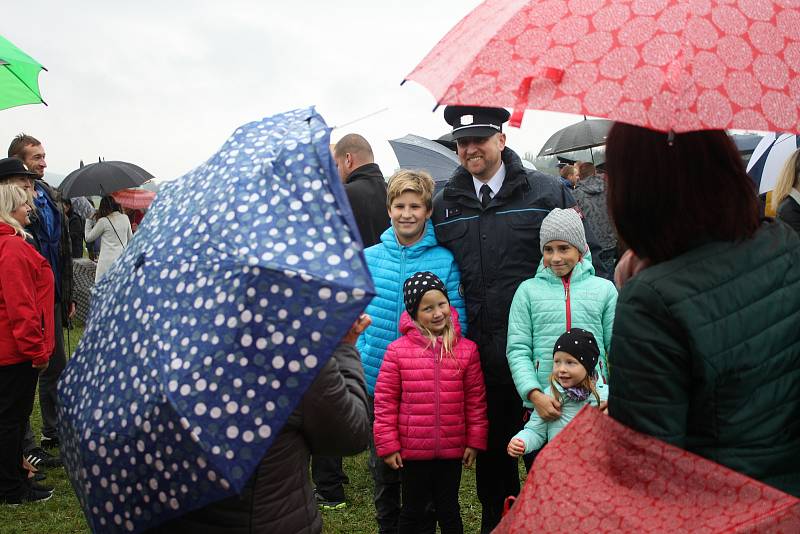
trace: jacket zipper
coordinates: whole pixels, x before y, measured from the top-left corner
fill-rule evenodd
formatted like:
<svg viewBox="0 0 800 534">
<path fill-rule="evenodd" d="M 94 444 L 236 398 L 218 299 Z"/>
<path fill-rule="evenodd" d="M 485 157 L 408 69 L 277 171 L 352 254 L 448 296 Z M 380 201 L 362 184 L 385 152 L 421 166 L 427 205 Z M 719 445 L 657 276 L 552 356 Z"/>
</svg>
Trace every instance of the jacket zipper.
<svg viewBox="0 0 800 534">
<path fill-rule="evenodd" d="M 571 272 L 569 276 L 562 278 L 562 282 L 564 286 L 565 295 L 566 313 L 566 330 L 571 330 L 571 313 L 570 290 L 570 284 Z"/>
<path fill-rule="evenodd" d="M 405 275 L 406 259 L 405 257 L 407 248 L 401 245 L 400 266 L 400 291 L 402 295 L 403 284 L 406 278 Z M 396 327 L 396 337 L 399 338 L 401 334 L 400 331 L 400 317 L 401 317 L 404 305 L 401 298 L 397 305 L 396 312 L 396 317 L 395 321 Z"/>
<path fill-rule="evenodd" d="M 434 376 L 435 398 L 435 439 L 434 458 L 438 458 L 440 445 L 439 439 L 440 433 L 440 413 L 439 399 L 440 389 L 439 379 L 440 369 L 440 363 L 436 356 L 436 343 L 434 342 L 432 346 L 432 349 L 434 361 Z"/>
</svg>

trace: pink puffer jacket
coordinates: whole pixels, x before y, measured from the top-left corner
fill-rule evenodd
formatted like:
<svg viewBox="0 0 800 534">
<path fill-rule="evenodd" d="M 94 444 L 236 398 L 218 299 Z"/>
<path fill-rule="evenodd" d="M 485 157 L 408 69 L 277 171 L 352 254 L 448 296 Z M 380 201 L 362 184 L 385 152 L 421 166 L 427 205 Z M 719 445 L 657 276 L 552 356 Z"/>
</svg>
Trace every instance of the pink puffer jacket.
<svg viewBox="0 0 800 534">
<path fill-rule="evenodd" d="M 399 451 L 403 459 L 418 460 L 462 458 L 466 446 L 485 451 L 487 445 L 488 427 L 484 380 L 480 365 L 479 355 L 476 344 L 461 336 L 457 312 L 451 307 L 451 319 L 456 328 L 457 340 L 453 353 L 456 358 L 446 357 L 439 360 L 426 337 L 420 332 L 408 314 L 403 312 L 400 322 L 401 337 L 388 346 L 377 380 L 374 403 L 375 409 L 374 438 L 378 456 L 384 457 Z"/>
</svg>

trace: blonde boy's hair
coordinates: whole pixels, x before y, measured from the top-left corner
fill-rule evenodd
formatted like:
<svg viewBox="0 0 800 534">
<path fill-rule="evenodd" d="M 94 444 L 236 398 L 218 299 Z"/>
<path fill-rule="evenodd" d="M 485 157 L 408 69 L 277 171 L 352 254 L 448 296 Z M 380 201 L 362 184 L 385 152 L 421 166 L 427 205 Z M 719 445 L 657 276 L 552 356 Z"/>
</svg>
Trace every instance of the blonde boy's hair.
<svg viewBox="0 0 800 534">
<path fill-rule="evenodd" d="M 403 169 L 398 171 L 390 177 L 388 184 L 387 197 L 387 208 L 390 208 L 393 201 L 398 197 L 407 192 L 413 192 L 420 195 L 429 212 L 432 208 L 432 198 L 435 185 L 431 175 L 424 171 Z"/>
<path fill-rule="evenodd" d="M 32 238 L 24 229 L 18 221 L 12 217 L 11 213 L 22 204 L 28 203 L 29 198 L 25 190 L 18 186 L 5 183 L 7 184 L 0 184 L 0 221 L 10 225 L 15 229 L 15 233 L 26 239 Z"/>
</svg>

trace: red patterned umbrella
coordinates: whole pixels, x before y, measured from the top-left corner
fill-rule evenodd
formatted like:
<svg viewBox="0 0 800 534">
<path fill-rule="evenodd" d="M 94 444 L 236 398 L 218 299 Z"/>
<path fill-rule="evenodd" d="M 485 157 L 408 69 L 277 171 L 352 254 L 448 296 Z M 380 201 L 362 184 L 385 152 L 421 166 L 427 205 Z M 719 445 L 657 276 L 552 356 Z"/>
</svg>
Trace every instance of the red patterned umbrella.
<svg viewBox="0 0 800 534">
<path fill-rule="evenodd" d="M 684 131 L 730 128 L 800 132 L 800 3 L 794 0 L 560 0 L 487 0 L 456 25 L 434 48 L 407 78 L 425 85 L 441 103 L 514 108 L 511 124 L 519 127 L 524 109 L 540 109 L 604 117 L 663 131 Z"/>
<path fill-rule="evenodd" d="M 800 500 L 769 486 L 696 455 L 630 429 L 592 408 L 584 408 L 562 432 L 538 454 L 524 488 L 511 509 L 495 530 L 495 534 L 537 532 L 615 533 L 624 532 L 719 533 L 800 533 Z"/>
<path fill-rule="evenodd" d="M 143 189 L 132 189 L 125 189 L 112 193 L 112 195 L 119 204 L 126 208 L 135 209 L 148 209 L 157 194 L 155 192 Z"/>
</svg>

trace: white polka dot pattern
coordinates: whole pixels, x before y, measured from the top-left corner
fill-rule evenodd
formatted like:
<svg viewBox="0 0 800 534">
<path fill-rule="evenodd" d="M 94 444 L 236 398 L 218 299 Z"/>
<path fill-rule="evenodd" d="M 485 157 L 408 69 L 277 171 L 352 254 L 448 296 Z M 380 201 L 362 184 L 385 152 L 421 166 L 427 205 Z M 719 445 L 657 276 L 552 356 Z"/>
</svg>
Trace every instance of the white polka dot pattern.
<svg viewBox="0 0 800 534">
<path fill-rule="evenodd" d="M 328 150 L 330 130 L 311 107 L 241 126 L 213 158 L 177 181 L 163 187 L 131 244 L 95 289 L 87 329 L 59 384 L 61 448 L 67 470 L 93 532 L 137 532 L 240 490 L 280 430 L 302 394 L 374 292 L 342 188 Z"/>
<path fill-rule="evenodd" d="M 524 109 L 539 109 L 604 117 L 663 131 L 686 131 L 729 128 L 800 132 L 800 2 L 796 0 L 526 0 L 487 0 L 454 27 L 408 77 L 428 87 L 440 103 L 514 108 L 513 126 Z"/>
</svg>

